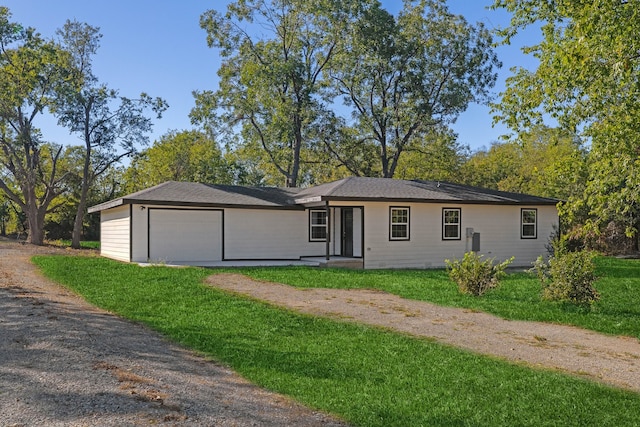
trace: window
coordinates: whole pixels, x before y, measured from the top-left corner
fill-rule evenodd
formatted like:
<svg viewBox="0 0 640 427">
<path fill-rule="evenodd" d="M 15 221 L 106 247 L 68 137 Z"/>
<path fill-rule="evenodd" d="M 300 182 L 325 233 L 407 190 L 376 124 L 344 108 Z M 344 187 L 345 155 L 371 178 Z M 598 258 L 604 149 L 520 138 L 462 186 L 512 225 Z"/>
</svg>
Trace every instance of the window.
<svg viewBox="0 0 640 427">
<path fill-rule="evenodd" d="M 521 238 L 526 239 L 537 239 L 537 209 L 521 209 Z"/>
<path fill-rule="evenodd" d="M 390 240 L 409 240 L 409 207 L 390 207 Z"/>
<path fill-rule="evenodd" d="M 443 219 L 443 228 L 442 232 L 443 240 L 461 240 L 461 208 L 444 208 L 442 217 Z"/>
<path fill-rule="evenodd" d="M 326 210 L 310 210 L 310 241 L 326 241 L 326 236 L 327 214 Z"/>
</svg>

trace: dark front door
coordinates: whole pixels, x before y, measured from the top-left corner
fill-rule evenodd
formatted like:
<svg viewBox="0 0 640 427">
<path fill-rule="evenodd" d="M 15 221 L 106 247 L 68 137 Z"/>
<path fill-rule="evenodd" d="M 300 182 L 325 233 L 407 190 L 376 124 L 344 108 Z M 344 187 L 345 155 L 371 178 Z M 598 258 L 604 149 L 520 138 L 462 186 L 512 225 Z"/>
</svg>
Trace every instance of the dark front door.
<svg viewBox="0 0 640 427">
<path fill-rule="evenodd" d="M 353 208 L 341 208 L 341 228 L 342 232 L 341 251 L 342 256 L 349 257 L 353 256 Z"/>
</svg>

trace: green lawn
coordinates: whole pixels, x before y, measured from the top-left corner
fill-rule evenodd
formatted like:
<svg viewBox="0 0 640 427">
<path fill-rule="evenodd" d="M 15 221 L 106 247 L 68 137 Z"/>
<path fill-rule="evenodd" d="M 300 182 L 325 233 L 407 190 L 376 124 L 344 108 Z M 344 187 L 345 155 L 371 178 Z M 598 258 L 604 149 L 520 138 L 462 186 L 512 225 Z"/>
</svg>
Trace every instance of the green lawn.
<svg viewBox="0 0 640 427">
<path fill-rule="evenodd" d="M 100 241 L 81 241 L 79 246 L 83 249 L 100 249 Z M 59 239 L 55 240 L 47 241 L 48 244 L 55 246 L 70 247 L 71 245 L 71 240 Z"/>
<path fill-rule="evenodd" d="M 206 287 L 201 280 L 213 271 L 194 268 L 140 267 L 95 257 L 40 256 L 33 259 L 47 275 L 83 295 L 93 303 L 133 320 L 143 322 L 178 342 L 226 363 L 255 383 L 290 396 L 312 407 L 337 414 L 354 425 L 369 426 L 601 426 L 605 425 L 628 426 L 640 425 L 640 395 L 548 371 L 530 369 L 423 340 L 374 328 L 298 314 Z M 315 286 L 339 282 L 339 276 L 359 287 L 375 287 L 373 283 L 395 280 L 396 294 L 403 282 L 412 282 L 409 293 L 416 297 L 426 293 L 417 286 L 421 276 L 423 287 L 445 288 L 443 272 L 354 272 L 277 269 L 273 273 L 287 276 L 315 274 Z M 624 277 L 637 271 L 637 264 L 629 264 L 630 273 L 626 274 L 624 265 L 602 265 Z M 522 275 L 505 281 L 505 286 L 530 286 Z M 440 299 L 450 292 L 441 290 Z M 253 276 L 264 270 L 252 270 Z"/>
<path fill-rule="evenodd" d="M 239 269 L 231 270 L 262 280 L 278 282 L 298 287 L 353 288 L 379 289 L 405 298 L 428 301 L 441 305 L 476 309 L 492 313 L 504 318 L 570 324 L 609 334 L 634 336 L 640 338 L 640 260 L 627 260 L 601 257 L 596 259 L 600 279 L 595 285 L 601 295 L 601 300 L 588 309 L 568 304 L 540 301 L 541 288 L 538 280 L 527 273 L 511 273 L 501 281 L 501 286 L 480 298 L 459 293 L 455 284 L 450 281 L 445 270 L 377 270 L 355 271 L 335 269 L 317 269 L 304 267 L 263 268 Z"/>
</svg>

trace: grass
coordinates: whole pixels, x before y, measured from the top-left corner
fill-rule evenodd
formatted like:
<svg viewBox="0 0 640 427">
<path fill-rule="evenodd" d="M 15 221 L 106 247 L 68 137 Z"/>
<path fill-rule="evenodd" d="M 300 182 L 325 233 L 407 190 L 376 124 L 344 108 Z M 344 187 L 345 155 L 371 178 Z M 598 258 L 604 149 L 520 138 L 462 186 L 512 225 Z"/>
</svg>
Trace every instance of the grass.
<svg viewBox="0 0 640 427">
<path fill-rule="evenodd" d="M 450 281 L 445 270 L 377 270 L 355 271 L 335 269 L 317 269 L 305 267 L 261 268 L 247 268 L 231 270 L 260 280 L 273 281 L 303 288 L 319 287 L 352 289 L 357 288 L 379 289 L 405 298 L 427 301 L 446 306 L 461 307 L 486 311 L 507 319 L 550 322 L 574 325 L 608 334 L 640 337 L 640 260 L 619 259 L 602 257 L 596 259 L 598 280 L 595 285 L 601 295 L 601 300 L 589 308 L 540 300 L 541 288 L 537 279 L 526 273 L 512 273 L 502 280 L 499 288 L 491 291 L 479 298 L 459 293 L 455 284 Z"/>
<path fill-rule="evenodd" d="M 83 249 L 100 249 L 100 241 L 81 241 L 79 246 Z M 67 247 L 71 247 L 71 240 L 61 239 L 56 240 L 50 240 L 46 242 L 49 244 L 55 246 Z"/>
<path fill-rule="evenodd" d="M 309 406 L 337 414 L 356 426 L 475 426 L 496 425 L 545 426 L 570 425 L 591 426 L 612 425 L 625 426 L 640 425 L 640 395 L 549 371 L 530 369 L 430 342 L 374 328 L 298 314 L 206 287 L 201 280 L 212 271 L 196 268 L 140 267 L 96 257 L 40 256 L 33 259 L 47 275 L 83 295 L 91 302 L 133 320 L 145 323 L 176 341 L 226 363 L 252 381 L 262 386 L 291 396 Z M 311 270 L 317 274 L 316 284 L 338 272 Z M 417 273 L 393 272 L 401 279 Z M 428 276 L 439 277 L 439 272 L 424 272 Z"/>
</svg>

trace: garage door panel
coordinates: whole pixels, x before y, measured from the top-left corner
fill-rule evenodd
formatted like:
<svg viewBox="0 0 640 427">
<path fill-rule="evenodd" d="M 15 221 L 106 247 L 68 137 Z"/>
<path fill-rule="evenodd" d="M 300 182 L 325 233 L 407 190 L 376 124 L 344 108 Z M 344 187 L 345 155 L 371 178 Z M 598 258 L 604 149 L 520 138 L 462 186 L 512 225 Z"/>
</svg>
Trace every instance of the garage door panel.
<svg viewBox="0 0 640 427">
<path fill-rule="evenodd" d="M 152 261 L 161 261 L 169 263 L 182 263 L 220 261 L 222 257 L 222 211 L 207 210 L 149 209 L 149 256 Z"/>
</svg>

